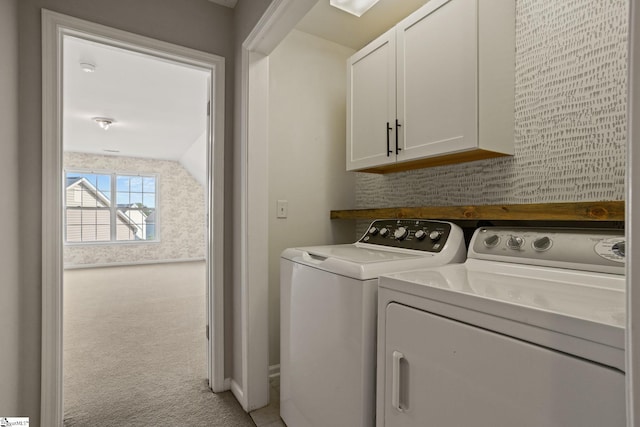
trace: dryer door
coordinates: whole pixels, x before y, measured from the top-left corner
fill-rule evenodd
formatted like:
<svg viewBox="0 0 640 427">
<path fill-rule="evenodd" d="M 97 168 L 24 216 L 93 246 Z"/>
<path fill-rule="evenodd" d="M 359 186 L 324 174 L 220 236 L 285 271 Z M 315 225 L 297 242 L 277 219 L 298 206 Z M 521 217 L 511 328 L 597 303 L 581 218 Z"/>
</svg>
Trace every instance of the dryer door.
<svg viewBox="0 0 640 427">
<path fill-rule="evenodd" d="M 396 427 L 405 426 L 464 426 L 485 427 L 508 426 L 532 427 L 577 426 L 586 427 L 625 426 L 624 374 L 620 372 L 588 361 L 392 302 L 386 307 L 385 338 L 384 362 L 384 420 L 378 420 L 378 426 Z"/>
</svg>

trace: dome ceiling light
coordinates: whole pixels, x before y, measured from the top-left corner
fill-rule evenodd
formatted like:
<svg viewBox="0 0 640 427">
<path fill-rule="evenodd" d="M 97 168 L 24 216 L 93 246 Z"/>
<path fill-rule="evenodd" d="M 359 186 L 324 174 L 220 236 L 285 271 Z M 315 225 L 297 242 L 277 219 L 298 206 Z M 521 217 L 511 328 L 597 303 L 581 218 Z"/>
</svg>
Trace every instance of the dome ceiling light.
<svg viewBox="0 0 640 427">
<path fill-rule="evenodd" d="M 95 72 L 96 68 L 96 65 L 92 63 L 88 62 L 84 61 L 86 62 L 80 62 L 80 67 L 82 70 L 83 71 L 87 73 L 91 73 Z"/>
<path fill-rule="evenodd" d="M 96 122 L 102 129 L 107 130 L 109 129 L 112 124 L 116 122 L 115 119 L 111 118 L 99 117 L 95 117 L 91 119 Z"/>
</svg>

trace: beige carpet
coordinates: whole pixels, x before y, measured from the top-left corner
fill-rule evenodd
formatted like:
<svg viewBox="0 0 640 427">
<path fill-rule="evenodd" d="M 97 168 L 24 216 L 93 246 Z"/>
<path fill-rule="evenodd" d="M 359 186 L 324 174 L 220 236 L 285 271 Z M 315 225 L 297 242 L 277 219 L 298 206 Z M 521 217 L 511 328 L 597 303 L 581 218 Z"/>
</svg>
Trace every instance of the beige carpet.
<svg viewBox="0 0 640 427">
<path fill-rule="evenodd" d="M 206 380 L 205 313 L 205 270 L 203 262 L 75 270 L 66 270 L 64 278 L 64 385 L 65 426 L 234 426 L 255 426 L 252 421 L 229 392 L 214 394 L 208 389 Z"/>
</svg>

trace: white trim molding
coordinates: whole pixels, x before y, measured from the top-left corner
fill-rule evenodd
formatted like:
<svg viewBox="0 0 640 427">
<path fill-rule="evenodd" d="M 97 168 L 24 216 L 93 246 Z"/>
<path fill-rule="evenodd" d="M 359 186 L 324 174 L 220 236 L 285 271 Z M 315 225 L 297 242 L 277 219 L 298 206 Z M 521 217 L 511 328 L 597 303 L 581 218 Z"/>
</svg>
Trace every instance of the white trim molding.
<svg viewBox="0 0 640 427">
<path fill-rule="evenodd" d="M 631 427 L 640 425 L 640 221 L 640 89 L 640 80 L 638 76 L 640 68 L 640 11 L 637 2 L 631 1 L 629 5 L 630 9 L 630 37 L 628 82 L 629 80 L 628 107 L 626 189 L 626 244 L 627 312 L 626 335 L 626 392 L 627 426 Z"/>
<path fill-rule="evenodd" d="M 273 365 L 269 366 L 269 378 L 275 378 L 280 376 L 280 364 L 275 364 L 277 365 Z"/>
<path fill-rule="evenodd" d="M 232 393 L 236 398 L 239 402 L 243 402 L 245 399 L 242 386 L 234 380 L 232 378 L 230 381 L 230 389 Z"/>
<path fill-rule="evenodd" d="M 62 150 L 61 119 L 62 115 L 60 83 L 61 79 L 61 57 L 62 34 L 58 29 L 58 22 L 50 15 L 43 11 L 42 30 L 43 67 L 42 76 L 42 122 L 43 156 L 42 207 L 43 211 L 42 230 L 42 369 L 41 378 L 41 424 L 56 427 L 62 426 L 63 414 L 62 347 L 62 249 L 63 240 L 62 229 Z"/>
<path fill-rule="evenodd" d="M 209 122 L 208 179 L 207 259 L 208 307 L 210 330 L 209 352 L 210 358 L 208 365 L 210 386 L 215 391 L 227 390 L 229 385 L 225 384 L 224 367 L 224 285 L 223 281 L 224 183 L 224 163 L 225 61 L 222 57 L 123 31 L 49 11 L 42 10 L 42 145 L 43 155 L 42 210 L 42 319 L 41 426 L 61 427 L 63 422 L 62 329 L 62 275 L 63 271 L 62 250 L 62 197 L 63 191 L 62 168 L 62 39 L 68 35 L 134 51 L 210 71 L 212 79 L 209 92 L 209 99 L 213 100 L 212 116 Z"/>
<path fill-rule="evenodd" d="M 247 37 L 243 44 L 243 48 L 249 51 L 259 53 L 268 56 L 274 50 L 299 22 L 316 4 L 318 0 L 273 0 L 250 34 Z"/>
<path fill-rule="evenodd" d="M 240 152 L 241 188 L 241 264 L 240 268 L 242 367 L 242 384 L 236 389 L 232 386 L 232 391 L 246 412 L 268 405 L 269 400 L 268 276 L 268 135 L 269 75 L 268 56 L 295 26 L 304 15 L 316 4 L 317 0 L 273 0 L 243 44 L 241 62 Z"/>
<path fill-rule="evenodd" d="M 202 262 L 207 260 L 204 258 L 184 258 L 180 259 L 171 259 L 151 260 L 147 260 L 131 262 L 96 263 L 94 264 L 64 264 L 64 270 L 72 270 L 96 268 L 124 267 L 131 266 L 153 265 L 158 264 L 186 263 L 191 262 Z"/>
<path fill-rule="evenodd" d="M 268 176 L 268 114 L 259 115 L 255 109 L 262 111 L 269 107 L 253 101 L 248 103 L 248 115 L 253 118 L 246 137 L 255 144 L 244 152 L 245 156 L 246 175 L 243 204 L 249 214 L 245 229 L 242 234 L 243 254 L 242 263 L 245 267 L 245 276 L 246 290 L 242 292 L 243 300 L 242 320 L 245 327 L 242 344 L 244 356 L 242 365 L 246 412 L 268 405 L 269 401 L 268 366 L 268 348 L 269 344 L 268 321 L 268 202 L 268 180 L 261 178 Z M 268 58 L 258 53 L 248 52 L 249 80 L 257 83 L 252 93 L 259 100 L 268 100 L 267 94 L 256 90 L 258 87 L 268 92 Z M 259 83 L 254 76 L 261 76 Z"/>
</svg>

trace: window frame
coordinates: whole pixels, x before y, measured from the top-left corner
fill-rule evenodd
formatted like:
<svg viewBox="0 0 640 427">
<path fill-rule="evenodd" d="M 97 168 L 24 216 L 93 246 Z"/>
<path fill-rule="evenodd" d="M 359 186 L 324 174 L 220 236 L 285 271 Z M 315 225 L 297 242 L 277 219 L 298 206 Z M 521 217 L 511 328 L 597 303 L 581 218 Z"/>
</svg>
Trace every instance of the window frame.
<svg viewBox="0 0 640 427">
<path fill-rule="evenodd" d="M 160 223 L 160 192 L 159 190 L 160 174 L 156 173 L 136 171 L 137 172 L 122 171 L 111 169 L 86 169 L 69 167 L 71 168 L 64 168 L 62 180 L 63 186 L 62 192 L 63 196 L 63 242 L 64 246 L 85 246 L 110 245 L 156 244 L 161 242 Z M 111 206 L 109 206 L 110 218 L 110 241 L 83 241 L 69 242 L 67 239 L 67 175 L 71 173 L 85 174 L 108 175 L 110 178 Z M 117 240 L 117 178 L 120 176 L 137 177 L 146 178 L 144 177 L 154 178 L 155 182 L 155 222 L 154 239 L 144 240 Z"/>
</svg>

